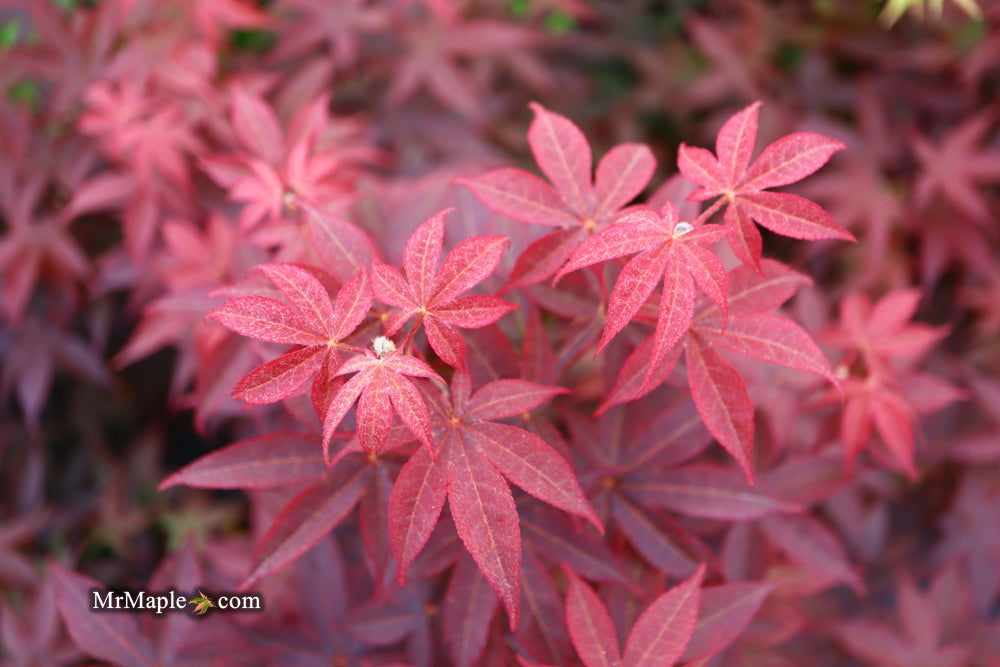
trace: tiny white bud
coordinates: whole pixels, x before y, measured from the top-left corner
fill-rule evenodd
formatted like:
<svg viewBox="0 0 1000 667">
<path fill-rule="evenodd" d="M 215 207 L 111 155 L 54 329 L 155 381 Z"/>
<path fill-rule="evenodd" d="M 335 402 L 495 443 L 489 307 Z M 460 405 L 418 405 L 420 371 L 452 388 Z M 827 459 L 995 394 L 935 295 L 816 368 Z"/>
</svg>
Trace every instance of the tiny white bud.
<svg viewBox="0 0 1000 667">
<path fill-rule="evenodd" d="M 693 230 L 693 226 L 687 222 L 679 222 L 675 227 L 673 234 L 673 238 L 678 238 L 688 233 Z"/>
<path fill-rule="evenodd" d="M 382 358 L 396 350 L 396 345 L 392 340 L 384 336 L 377 336 L 373 342 L 373 348 L 376 355 L 380 358 Z"/>
</svg>

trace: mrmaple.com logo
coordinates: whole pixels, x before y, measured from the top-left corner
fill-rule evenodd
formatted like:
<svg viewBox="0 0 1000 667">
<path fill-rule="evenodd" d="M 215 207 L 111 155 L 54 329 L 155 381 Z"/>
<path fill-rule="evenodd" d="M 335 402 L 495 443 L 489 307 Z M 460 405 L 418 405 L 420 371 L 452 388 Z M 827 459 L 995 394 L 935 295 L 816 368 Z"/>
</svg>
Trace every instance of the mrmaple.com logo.
<svg viewBox="0 0 1000 667">
<path fill-rule="evenodd" d="M 263 607 L 261 595 L 256 593 L 230 594 L 222 594 L 211 597 L 200 591 L 195 595 L 189 597 L 172 590 L 157 593 L 124 591 L 106 591 L 92 590 L 91 609 L 95 611 L 151 611 L 156 614 L 162 614 L 167 611 L 178 611 L 191 607 L 192 614 L 203 615 L 211 609 L 222 611 L 261 611 Z"/>
</svg>

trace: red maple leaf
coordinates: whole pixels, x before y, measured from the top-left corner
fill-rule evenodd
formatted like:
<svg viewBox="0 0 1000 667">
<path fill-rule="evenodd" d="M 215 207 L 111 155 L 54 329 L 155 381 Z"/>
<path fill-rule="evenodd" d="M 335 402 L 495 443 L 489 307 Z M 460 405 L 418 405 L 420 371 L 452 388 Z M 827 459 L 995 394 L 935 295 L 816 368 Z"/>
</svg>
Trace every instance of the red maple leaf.
<svg viewBox="0 0 1000 667">
<path fill-rule="evenodd" d="M 552 185 L 528 172 L 514 168 L 498 169 L 473 178 L 459 179 L 459 183 L 466 186 L 492 211 L 526 223 L 563 228 L 538 239 L 526 248 L 512 270 L 507 289 L 538 283 L 550 277 L 566 260 L 591 232 L 602 229 L 617 219 L 625 206 L 647 186 L 655 168 L 655 160 L 648 146 L 637 144 L 620 144 L 607 153 L 597 166 L 596 177 L 592 180 L 592 158 L 590 146 L 580 129 L 570 120 L 537 104 L 531 104 L 535 116 L 528 133 L 529 142 L 537 163 Z"/>
<path fill-rule="evenodd" d="M 625 537 L 651 565 L 672 576 L 690 576 L 700 560 L 708 558 L 708 549 L 664 510 L 692 517 L 729 521 L 755 520 L 776 513 L 801 511 L 802 507 L 785 501 L 763 490 L 750 488 L 737 471 L 719 466 L 688 463 L 709 446 L 711 440 L 690 400 L 666 407 L 647 423 L 632 406 L 619 406 L 600 416 L 596 422 L 568 409 L 565 414 L 575 448 L 588 463 L 584 486 L 602 521 L 618 526 Z"/>
<path fill-rule="evenodd" d="M 655 338 L 647 339 L 632 352 L 622 366 L 611 389 L 597 410 L 599 414 L 614 405 L 642 397 L 668 378 L 683 351 L 686 360 L 688 384 L 697 409 L 709 431 L 740 463 L 748 479 L 752 480 L 751 455 L 754 438 L 754 409 L 744 378 L 718 351 L 727 350 L 833 380 L 828 363 L 809 335 L 792 320 L 770 312 L 788 300 L 808 278 L 773 260 L 764 259 L 757 273 L 748 265 L 740 266 L 728 275 L 729 289 L 726 312 L 716 303 L 705 301 L 686 324 L 684 344 L 668 352 L 659 365 L 650 363 Z"/>
<path fill-rule="evenodd" d="M 335 430 L 357 400 L 357 422 L 361 445 L 367 452 L 378 453 L 388 440 L 394 411 L 414 436 L 431 449 L 430 423 L 427 408 L 417 389 L 406 376 L 421 377 L 443 381 L 425 362 L 398 349 L 388 337 L 380 336 L 373 341 L 373 351 L 366 350 L 348 360 L 331 375 L 335 377 L 355 373 L 331 398 L 323 419 L 323 442 L 324 454 L 329 461 L 329 444 Z"/>
<path fill-rule="evenodd" d="M 232 93 L 231 112 L 232 129 L 238 144 L 238 152 L 230 155 L 214 156 L 202 159 L 201 165 L 219 185 L 227 189 L 232 200 L 246 203 L 239 220 L 241 228 L 246 231 L 264 225 L 280 223 L 284 216 L 294 210 L 299 199 L 322 208 L 334 203 L 346 202 L 347 191 L 339 176 L 344 162 L 332 153 L 318 150 L 317 139 L 325 124 L 326 97 L 320 97 L 305 105 L 289 123 L 286 131 L 276 113 L 262 97 L 242 88 L 235 88 Z"/>
<path fill-rule="evenodd" d="M 598 348 L 598 352 L 636 316 L 662 278 L 663 283 L 658 320 L 653 337 L 649 363 L 643 386 L 647 385 L 667 354 L 684 336 L 691 322 L 696 302 L 695 284 L 721 309 L 725 323 L 728 282 L 725 268 L 716 256 L 706 247 L 720 240 L 727 231 L 720 225 L 693 227 L 689 222 L 678 222 L 674 206 L 668 202 L 659 214 L 647 209 L 626 214 L 611 226 L 586 239 L 576 250 L 556 276 L 555 281 L 566 273 L 600 262 L 631 254 L 639 253 L 622 269 L 608 302 L 607 320 Z"/>
<path fill-rule="evenodd" d="M 388 90 L 388 100 L 394 107 L 412 97 L 422 88 L 441 104 L 469 118 L 482 117 L 481 99 L 483 94 L 465 61 L 470 59 L 480 63 L 508 61 L 515 74 L 525 70 L 532 70 L 540 76 L 545 67 L 526 56 L 536 41 L 536 35 L 526 28 L 499 21 L 484 19 L 450 20 L 438 12 L 430 12 L 425 21 L 413 16 L 406 17 L 399 29 L 407 49 L 405 57 L 397 60 Z M 527 62 L 529 67 L 517 68 Z"/>
<path fill-rule="evenodd" d="M 529 431 L 493 421 L 527 412 L 565 390 L 519 380 L 497 380 L 472 393 L 471 379 L 464 373 L 455 373 L 448 398 L 431 397 L 433 434 L 438 446 L 436 459 L 425 446 L 409 459 L 397 479 L 390 498 L 389 519 L 393 550 L 397 563 L 400 583 L 405 581 L 407 571 L 428 540 L 447 499 L 460 538 L 504 604 L 513 630 L 519 621 L 521 544 L 517 510 L 506 479 L 550 505 L 584 518 L 603 531 L 602 525 L 584 496 L 569 464 L 551 446 Z"/>
<path fill-rule="evenodd" d="M 868 297 L 861 293 L 852 293 L 842 301 L 840 309 L 840 325 L 826 334 L 830 342 L 847 350 L 836 370 L 844 379 L 843 387 L 847 398 L 841 418 L 841 439 L 845 448 L 846 463 L 850 466 L 860 450 L 867 445 L 874 427 L 896 462 L 912 480 L 918 476 L 914 461 L 914 431 L 917 421 L 917 410 L 907 395 L 906 384 L 924 378 L 905 365 L 922 356 L 948 333 L 948 328 L 910 322 L 922 296 L 917 289 L 900 289 L 889 293 L 873 305 Z M 946 403 L 959 397 L 956 391 Z"/>
<path fill-rule="evenodd" d="M 756 102 L 730 118 L 719 131 L 716 142 L 716 156 L 706 149 L 681 145 L 678 156 L 678 167 L 684 176 L 702 187 L 690 196 L 699 202 L 721 195 L 710 210 L 727 203 L 725 222 L 731 247 L 741 260 L 756 267 L 761 259 L 762 239 L 754 221 L 779 234 L 809 240 L 836 238 L 854 240 L 830 215 L 814 202 L 793 194 L 772 192 L 768 189 L 797 182 L 822 167 L 835 152 L 844 148 L 843 143 L 815 133 L 805 132 L 792 133 L 768 145 L 754 162 L 750 164 L 757 132 L 760 102 Z"/>
<path fill-rule="evenodd" d="M 291 307 L 275 299 L 261 296 L 240 296 L 209 312 L 207 317 L 214 319 L 236 333 L 266 342 L 290 344 L 296 347 L 250 372 L 241 379 L 233 392 L 234 398 L 256 404 L 271 403 L 287 398 L 318 371 L 310 392 L 318 412 L 325 411 L 325 399 L 339 364 L 339 350 L 353 347 L 343 343 L 367 315 L 372 300 L 366 272 L 362 271 L 342 287 L 333 304 L 322 283 L 307 269 L 293 264 L 266 264 L 256 267 L 268 277 Z"/>
<path fill-rule="evenodd" d="M 969 628 L 977 625 L 973 618 L 964 618 L 961 625 L 953 623 L 952 617 L 969 616 L 968 594 L 956 586 L 958 580 L 953 567 L 940 572 L 926 593 L 919 592 L 912 578 L 904 572 L 897 574 L 896 597 L 896 614 L 900 631 L 891 628 L 882 622 L 858 618 L 841 623 L 834 630 L 834 635 L 854 657 L 869 665 L 933 665 L 943 667 L 956 667 L 969 664 L 975 650 L 974 641 L 949 641 L 955 630 L 968 632 Z"/>
<path fill-rule="evenodd" d="M 387 304 L 402 309 L 391 314 L 386 323 L 386 333 L 391 336 L 410 318 L 418 315 L 410 337 L 421 324 L 431 346 L 440 358 L 453 367 L 465 370 L 465 342 L 455 328 L 479 328 L 493 323 L 517 307 L 495 296 L 485 295 L 458 296 L 491 275 L 499 263 L 508 241 L 504 236 L 479 236 L 465 239 L 449 252 L 439 267 L 444 234 L 444 218 L 452 209 L 448 209 L 431 217 L 415 230 L 406 244 L 403 255 L 405 278 L 392 266 L 376 261 L 373 266 L 373 290 L 377 299 Z"/>
<path fill-rule="evenodd" d="M 939 193 L 957 209 L 979 223 L 987 223 L 996 218 L 990 211 L 990 206 L 976 188 L 976 183 L 995 183 L 1000 177 L 1000 150 L 978 147 L 984 136 L 993 124 L 996 116 L 995 111 L 989 110 L 973 116 L 952 129 L 936 146 L 918 134 L 913 140 L 913 150 L 920 163 L 920 173 L 914 185 L 915 202 L 919 206 L 926 206 L 933 196 Z"/>
</svg>

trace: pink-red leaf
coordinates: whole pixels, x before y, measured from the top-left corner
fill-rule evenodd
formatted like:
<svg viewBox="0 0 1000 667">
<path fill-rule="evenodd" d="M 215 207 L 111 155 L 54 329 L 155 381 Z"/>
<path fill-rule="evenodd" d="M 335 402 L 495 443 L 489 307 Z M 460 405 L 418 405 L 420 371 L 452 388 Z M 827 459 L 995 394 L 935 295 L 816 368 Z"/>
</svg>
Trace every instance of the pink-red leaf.
<svg viewBox="0 0 1000 667">
<path fill-rule="evenodd" d="M 696 296 L 694 284 L 691 274 L 675 264 L 668 267 L 664 277 L 659 314 L 651 348 L 649 366 L 640 391 L 645 388 L 658 375 L 656 372 L 671 349 L 685 336 L 691 323 Z"/>
<path fill-rule="evenodd" d="M 765 148 L 753 165 L 746 173 L 742 188 L 760 190 L 794 183 L 815 172 L 825 164 L 835 152 L 847 147 L 841 142 L 812 132 L 797 132 L 782 137 Z"/>
<path fill-rule="evenodd" d="M 463 437 L 481 442 L 490 461 L 509 480 L 530 494 L 554 506 L 587 519 L 602 533 L 603 527 L 584 495 L 568 463 L 549 445 L 532 433 L 509 425 L 487 422 L 481 422 L 472 433 L 464 433 Z"/>
<path fill-rule="evenodd" d="M 657 365 L 651 366 L 650 361 L 654 339 L 650 336 L 634 350 L 630 354 L 618 373 L 612 387 L 595 412 L 595 416 L 599 416 L 612 407 L 616 405 L 638 399 L 652 391 L 670 376 L 683 350 L 683 346 L 676 346 L 665 355 Z"/>
<path fill-rule="evenodd" d="M 262 296 L 243 296 L 231 300 L 208 313 L 207 317 L 215 320 L 227 328 L 242 335 L 262 341 L 288 344 L 315 345 L 327 342 L 322 335 L 316 331 L 312 325 L 279 301 Z"/>
<path fill-rule="evenodd" d="M 505 379 L 489 383 L 476 392 L 469 403 L 464 415 L 473 419 L 490 420 L 515 416 L 531 410 L 546 402 L 557 395 L 569 392 L 564 388 L 537 384 L 523 380 Z"/>
<path fill-rule="evenodd" d="M 234 88 L 232 95 L 232 124 L 237 137 L 248 151 L 272 164 L 278 164 L 283 157 L 284 151 L 283 137 L 284 133 L 275 114 L 263 99 L 241 88 Z"/>
<path fill-rule="evenodd" d="M 368 268 L 378 256 L 378 252 L 373 242 L 367 233 L 352 223 L 337 216 L 321 210 L 306 202 L 299 200 L 298 205 L 305 213 L 311 239 L 324 267 L 341 282 L 346 282 L 360 270 Z"/>
<path fill-rule="evenodd" d="M 316 331 L 331 336 L 335 327 L 335 315 L 327 291 L 314 275 L 301 267 L 291 264 L 265 264 L 255 267 L 263 272 L 289 302 L 298 309 Z"/>
<path fill-rule="evenodd" d="M 713 435 L 739 463 L 748 481 L 753 482 L 751 457 L 754 432 L 754 410 L 743 379 L 735 369 L 710 347 L 693 336 L 689 338 L 686 357 L 689 383 L 694 401 L 707 428 Z"/>
<path fill-rule="evenodd" d="M 455 664 L 459 667 L 471 666 L 477 664 L 485 648 L 493 617 L 497 611 L 499 599 L 470 557 L 463 557 L 452 573 L 444 600 L 443 623 L 444 636 Z"/>
<path fill-rule="evenodd" d="M 397 577 L 400 585 L 404 585 L 409 568 L 428 540 L 438 520 L 446 498 L 447 486 L 447 467 L 445 463 L 433 460 L 427 447 L 421 447 L 404 465 L 397 478 L 390 496 L 389 509 L 389 526 L 391 542 L 397 565 Z"/>
<path fill-rule="evenodd" d="M 594 196 L 591 182 L 592 156 L 588 142 L 577 126 L 565 117 L 549 111 L 537 103 L 532 103 L 531 107 L 535 116 L 528 133 L 529 144 L 539 166 L 555 187 L 564 200 L 577 211 L 586 210 L 590 206 Z"/>
<path fill-rule="evenodd" d="M 432 305 L 444 305 L 488 277 L 496 268 L 509 242 L 505 236 L 478 236 L 462 240 L 445 258 L 433 288 Z"/>
<path fill-rule="evenodd" d="M 255 551 L 251 570 L 240 586 L 240 590 L 245 590 L 266 575 L 282 569 L 310 549 L 347 516 L 360 499 L 365 490 L 368 468 L 362 466 L 304 490 L 284 507 L 258 545 Z"/>
<path fill-rule="evenodd" d="M 629 261 L 619 275 L 609 300 L 606 324 L 598 346 L 599 350 L 604 348 L 616 334 L 626 326 L 646 302 L 663 274 L 669 247 L 664 247 L 658 250 L 646 250 Z M 690 282 L 685 273 L 683 278 Z"/>
<path fill-rule="evenodd" d="M 568 581 L 566 604 L 566 622 L 575 650 L 586 667 L 616 667 L 621 664 L 620 649 L 614 626 L 606 607 L 595 592 L 568 567 L 563 567 Z"/>
<path fill-rule="evenodd" d="M 448 482 L 449 504 L 458 534 L 483 574 L 493 587 L 506 609 L 512 630 L 517 627 L 520 601 L 520 563 L 521 543 L 516 506 L 509 488 L 501 475 L 476 447 L 468 444 L 460 437 L 452 439 L 447 448 Z"/>
<path fill-rule="evenodd" d="M 176 472 L 161 483 L 159 489 L 182 485 L 200 488 L 233 489 L 269 488 L 277 486 L 306 482 L 320 478 L 327 470 L 315 435 L 290 433 L 275 433 L 239 441 L 204 456 Z"/>
<path fill-rule="evenodd" d="M 594 187 L 597 204 L 593 217 L 600 218 L 605 212 L 618 210 L 634 198 L 647 186 L 656 166 L 656 162 L 649 147 L 642 144 L 620 144 L 608 152 L 600 161 L 596 170 Z"/>
<path fill-rule="evenodd" d="M 434 313 L 435 317 L 450 325 L 462 328 L 479 328 L 494 323 L 508 313 L 517 308 L 517 306 L 492 295 L 469 295 L 454 299 L 448 306 L 437 309 Z"/>
<path fill-rule="evenodd" d="M 372 297 L 367 270 L 361 269 L 358 273 L 344 284 L 339 291 L 333 305 L 333 312 L 334 322 L 332 330 L 332 339 L 341 341 L 354 331 L 366 317 L 372 304 Z"/>
<path fill-rule="evenodd" d="M 254 404 L 264 404 L 277 402 L 293 394 L 324 362 L 326 350 L 320 346 L 311 346 L 294 350 L 260 366 L 246 374 L 237 384 L 233 392 L 233 398 Z"/>
<path fill-rule="evenodd" d="M 129 666 L 152 666 L 158 664 L 150 643 L 140 632 L 135 617 L 127 613 L 95 612 L 91 605 L 93 601 L 93 591 L 103 592 L 103 588 L 95 581 L 52 563 L 49 569 L 56 583 L 56 601 L 67 630 L 78 647 L 92 657 L 118 665 Z"/>
<path fill-rule="evenodd" d="M 444 237 L 444 217 L 455 209 L 445 209 L 434 215 L 417 227 L 406 242 L 403 255 L 403 265 L 407 280 L 413 288 L 416 298 L 421 302 L 426 302 L 430 297 L 434 277 L 437 273 Z"/>
<path fill-rule="evenodd" d="M 700 586 L 705 573 L 704 563 L 690 577 L 656 599 L 635 622 L 627 640 L 623 660 L 624 667 L 670 667 L 684 652 L 695 626 L 700 602 Z"/>
<path fill-rule="evenodd" d="M 735 205 L 742 207 L 753 219 L 774 232 L 794 238 L 806 240 L 836 239 L 855 240 L 853 235 L 841 227 L 832 216 L 818 205 L 811 201 L 790 193 L 755 192 L 743 195 Z"/>
<path fill-rule="evenodd" d="M 729 521 L 754 520 L 771 514 L 801 511 L 803 507 L 774 498 L 747 486 L 745 480 L 737 473 L 718 467 L 703 465 L 694 465 L 654 475 L 630 477 L 624 486 L 625 491 L 642 502 L 691 516 Z"/>
<path fill-rule="evenodd" d="M 559 227 L 568 227 L 576 220 L 565 208 L 563 201 L 550 185 L 534 175 L 519 169 L 500 169 L 483 174 L 477 177 L 460 179 L 458 183 L 468 188 L 490 209 L 497 213 L 525 223 Z"/>
<path fill-rule="evenodd" d="M 737 582 L 716 586 L 703 588 L 701 592 L 701 608 L 698 620 L 687 647 L 680 660 L 686 663 L 711 657 L 721 652 L 739 636 L 757 613 L 764 601 L 775 588 L 775 583 Z"/>
<path fill-rule="evenodd" d="M 751 159 L 758 129 L 758 119 L 761 102 L 753 103 L 729 118 L 720 129 L 716 141 L 716 152 L 719 162 L 725 169 L 729 180 L 733 182 L 744 173 Z"/>
<path fill-rule="evenodd" d="M 757 314 L 733 318 L 724 329 L 715 324 L 702 324 L 697 327 L 698 334 L 715 347 L 725 349 L 768 362 L 811 373 L 835 382 L 828 362 L 807 332 L 789 318 L 773 314 Z"/>
</svg>

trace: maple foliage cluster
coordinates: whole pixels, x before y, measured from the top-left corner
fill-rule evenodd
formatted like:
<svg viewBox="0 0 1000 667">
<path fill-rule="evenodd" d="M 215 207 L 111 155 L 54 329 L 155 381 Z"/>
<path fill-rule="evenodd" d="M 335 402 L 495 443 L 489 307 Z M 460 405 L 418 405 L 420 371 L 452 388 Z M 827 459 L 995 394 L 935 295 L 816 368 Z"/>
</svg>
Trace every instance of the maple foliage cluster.
<svg viewBox="0 0 1000 667">
<path fill-rule="evenodd" d="M 229 665 L 838 665 L 996 667 L 1000 662 L 1000 135 L 1000 2 L 943 3 L 859 1 L 669 0 L 657 3 L 567 0 L 0 0 L 0 664 Z M 106 588 L 197 593 L 202 614 L 92 611 L 91 595 Z M 226 614 L 208 605 L 215 592 L 260 592 L 264 611 Z"/>
</svg>

